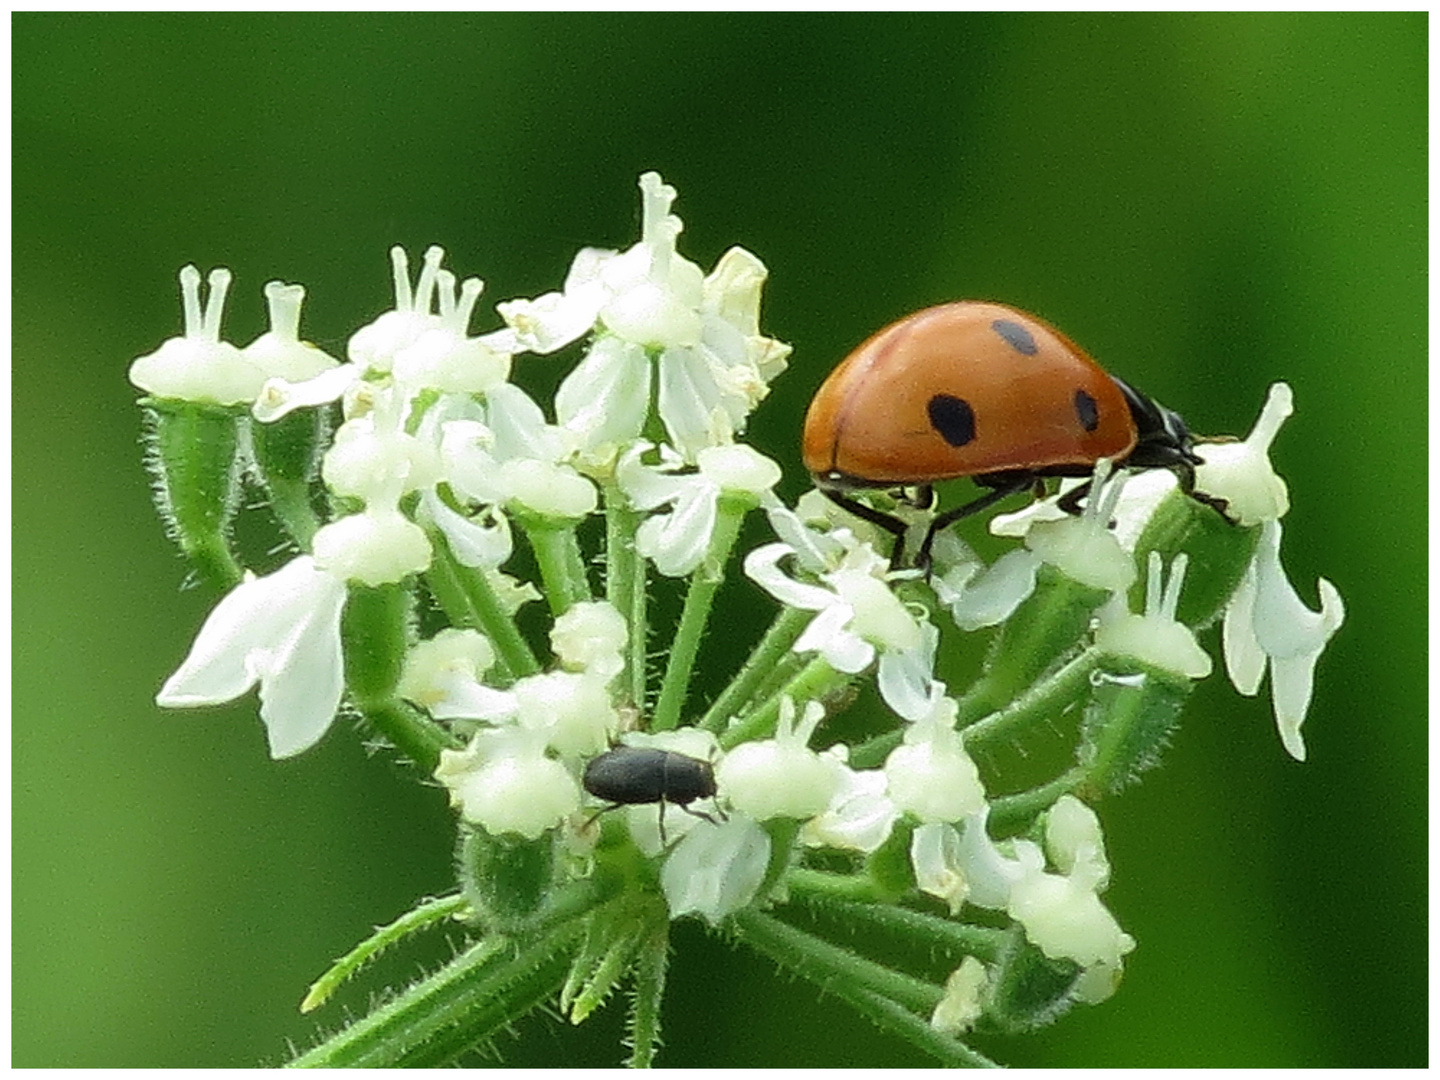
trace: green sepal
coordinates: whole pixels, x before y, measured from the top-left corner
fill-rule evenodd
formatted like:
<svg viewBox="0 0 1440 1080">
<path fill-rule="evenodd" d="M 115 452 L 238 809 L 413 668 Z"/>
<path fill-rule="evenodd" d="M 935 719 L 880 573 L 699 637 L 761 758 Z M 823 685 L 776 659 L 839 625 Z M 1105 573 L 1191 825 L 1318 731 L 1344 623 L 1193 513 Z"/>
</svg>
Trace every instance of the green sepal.
<svg viewBox="0 0 1440 1080">
<path fill-rule="evenodd" d="M 332 417 L 329 409 L 300 409 L 269 423 L 252 423 L 251 428 L 255 480 L 269 496 L 271 512 L 301 548 L 308 550 L 319 521 L 311 501 L 312 485 L 319 475 L 321 462 L 332 435 Z"/>
<path fill-rule="evenodd" d="M 230 548 L 229 529 L 241 495 L 241 451 L 250 417 L 244 408 L 146 396 L 139 401 L 145 416 L 146 465 L 152 476 L 155 502 L 168 531 L 202 579 L 220 589 L 228 589 L 241 580 L 243 569 Z"/>
<path fill-rule="evenodd" d="M 411 636 L 414 602 L 412 591 L 406 583 L 386 584 L 374 587 L 351 582 L 341 621 L 341 629 L 346 685 L 352 697 L 361 707 L 391 701 L 400 680 Z"/>
<path fill-rule="evenodd" d="M 1136 565 L 1142 568 L 1148 564 L 1149 551 L 1158 551 L 1167 563 L 1181 550 L 1189 555 L 1189 564 L 1176 615 L 1177 622 L 1198 629 L 1212 624 L 1222 613 L 1253 559 L 1261 530 L 1258 526 L 1248 527 L 1232 524 L 1216 510 L 1174 490 L 1164 498 L 1149 519 L 1135 546 Z M 1146 580 L 1143 572 L 1129 590 L 1131 610 L 1144 611 Z"/>
<path fill-rule="evenodd" d="M 883 899 L 892 903 L 910 892 L 917 886 L 910 852 L 914 826 L 913 820 L 907 815 L 896 822 L 885 842 L 866 857 L 866 869 L 876 892 Z"/>
<path fill-rule="evenodd" d="M 1010 930 L 1008 940 L 991 972 L 985 995 L 984 1013 L 990 1023 L 1004 1034 L 1020 1034 L 1039 1029 L 1055 1022 L 1073 1003 L 1072 992 L 1083 970 L 1074 961 L 1051 959 L 1025 937 L 1022 926 L 1016 925 Z"/>
<path fill-rule="evenodd" d="M 555 834 L 551 829 L 534 840 L 508 834 L 496 836 L 481 828 L 462 824 L 457 856 L 457 867 L 460 886 L 479 923 L 493 932 L 516 934 L 528 928 L 542 911 L 555 881 L 557 857 Z"/>
<path fill-rule="evenodd" d="M 1111 795 L 1137 781 L 1142 773 L 1159 764 L 1161 756 L 1179 722 L 1181 710 L 1194 685 L 1193 681 L 1130 659 L 1111 659 L 1092 679 L 1091 696 L 1084 715 L 1076 758 L 1085 771 L 1087 786 Z"/>
</svg>

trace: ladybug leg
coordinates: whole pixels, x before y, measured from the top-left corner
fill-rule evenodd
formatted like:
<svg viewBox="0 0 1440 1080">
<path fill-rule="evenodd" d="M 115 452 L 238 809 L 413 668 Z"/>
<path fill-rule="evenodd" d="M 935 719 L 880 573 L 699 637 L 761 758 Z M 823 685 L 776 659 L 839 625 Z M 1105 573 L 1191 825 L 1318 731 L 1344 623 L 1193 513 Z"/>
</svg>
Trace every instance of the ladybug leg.
<svg viewBox="0 0 1440 1080">
<path fill-rule="evenodd" d="M 1057 506 L 1065 513 L 1073 516 L 1081 513 L 1081 503 L 1090 492 L 1093 482 L 1087 479 L 1085 482 L 1069 491 L 1058 499 Z"/>
<path fill-rule="evenodd" d="M 1179 491 L 1198 502 L 1217 511 L 1227 523 L 1234 525 L 1238 523 L 1228 512 L 1228 501 L 1196 490 L 1195 485 L 1196 479 L 1194 467 L 1188 462 L 1180 462 L 1171 467 L 1177 478 Z"/>
<path fill-rule="evenodd" d="M 903 520 L 875 509 L 834 489 L 823 487 L 819 488 L 830 500 L 856 516 L 887 531 L 895 537 L 895 546 L 892 552 L 891 564 L 893 568 L 897 566 L 903 553 L 904 540 L 908 527 Z"/>
<path fill-rule="evenodd" d="M 978 513 L 1011 495 L 1026 491 L 1035 480 L 1029 475 L 1013 479 L 978 499 L 940 514 L 931 522 L 917 555 L 916 566 L 929 572 L 931 549 L 937 534 L 955 522 Z"/>
</svg>

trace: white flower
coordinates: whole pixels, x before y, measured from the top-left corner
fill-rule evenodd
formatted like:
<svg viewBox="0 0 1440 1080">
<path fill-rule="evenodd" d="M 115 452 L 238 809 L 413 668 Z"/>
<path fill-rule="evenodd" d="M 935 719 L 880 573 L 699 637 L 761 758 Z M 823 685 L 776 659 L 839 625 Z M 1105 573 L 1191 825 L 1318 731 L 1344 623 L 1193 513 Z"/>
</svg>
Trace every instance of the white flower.
<svg viewBox="0 0 1440 1080">
<path fill-rule="evenodd" d="M 767 544 L 749 553 L 744 562 L 745 573 L 774 597 L 789 606 L 818 612 L 793 646 L 795 652 L 818 651 L 835 670 L 854 674 L 870 666 L 879 647 L 884 665 L 887 656 L 925 649 L 926 637 L 919 622 L 887 585 L 888 561 L 843 528 L 825 536 L 805 528 L 794 515 L 780 507 L 767 508 L 773 524 L 797 534 L 795 543 Z M 791 577 L 779 569 L 779 560 L 793 555 L 802 569 L 818 576 L 824 585 Z M 896 678 L 894 685 L 907 681 Z"/>
<path fill-rule="evenodd" d="M 932 549 L 932 574 L 930 580 L 940 602 L 948 607 L 957 626 L 962 630 L 973 630 L 998 624 L 1006 620 L 1033 591 L 1041 558 L 1027 547 L 1009 551 L 989 567 L 952 531 L 946 530 L 936 536 Z"/>
<path fill-rule="evenodd" d="M 236 346 L 219 340 L 220 322 L 231 277 L 229 269 L 217 268 L 210 271 L 208 302 L 202 313 L 199 297 L 200 275 L 195 266 L 189 264 L 180 271 L 185 333 L 163 343 L 159 349 L 134 361 L 128 374 L 132 383 L 156 397 L 228 405 L 252 402 L 259 392 L 266 375 Z"/>
<path fill-rule="evenodd" d="M 514 695 L 484 686 L 481 680 L 495 662 L 495 653 L 488 639 L 474 629 L 446 628 L 427 641 L 420 642 L 409 649 L 397 691 L 400 696 L 425 708 L 437 719 L 468 718 L 490 720 L 508 719 L 517 709 Z"/>
<path fill-rule="evenodd" d="M 913 813 L 924 822 L 956 822 L 982 809 L 985 804 L 985 794 L 976 765 L 965 750 L 959 733 L 954 730 L 957 707 L 954 700 L 937 691 L 933 696 L 929 715 L 915 722 L 906 730 L 903 743 L 891 752 L 884 765 L 890 797 L 899 809 Z"/>
<path fill-rule="evenodd" d="M 981 999 L 988 982 L 988 974 L 982 962 L 973 956 L 967 956 L 960 965 L 947 979 L 944 995 L 933 1011 L 930 1023 L 933 1029 L 951 1035 L 959 1035 L 968 1030 L 981 1015 Z"/>
<path fill-rule="evenodd" d="M 675 250 L 682 223 L 669 210 L 677 194 L 653 172 L 642 175 L 642 239 L 624 254 L 585 249 L 576 257 L 561 294 L 548 294 L 533 301 L 518 300 L 496 306 L 522 345 L 544 353 L 555 350 L 594 329 L 599 335 L 586 356 L 562 384 L 556 396 L 557 420 L 580 438 L 582 457 L 592 467 L 605 468 L 623 445 L 639 437 L 649 408 L 652 377 L 658 378 L 658 409 L 672 444 L 691 462 L 701 448 L 729 443 L 782 368 L 789 348 L 758 334 L 759 293 L 765 274 L 763 264 L 741 248 L 728 251 L 708 277 Z"/>
<path fill-rule="evenodd" d="M 386 391 L 377 396 L 384 405 L 346 421 L 339 427 L 322 461 L 321 476 L 333 493 L 360 499 L 367 503 L 392 503 L 408 492 L 429 488 L 441 477 L 441 465 L 434 447 L 403 430 L 403 403 L 394 391 Z"/>
<path fill-rule="evenodd" d="M 511 366 L 511 354 L 500 347 L 501 343 L 495 335 L 473 338 L 467 337 L 467 326 L 484 284 L 477 278 L 467 279 L 456 296 L 454 275 L 445 270 L 438 270 L 436 278 L 439 313 L 437 324 L 419 333 L 412 341 L 395 351 L 391 370 L 397 382 L 412 388 L 430 388 L 449 393 L 484 394 L 508 378 Z"/>
<path fill-rule="evenodd" d="M 1123 472 L 1112 475 L 1112 466 L 1108 459 L 1100 459 L 1093 474 L 1092 488 L 1080 515 L 1053 521 L 1037 521 L 1031 524 L 1025 538 L 1027 547 L 1046 562 L 1053 565 L 1073 581 L 1095 588 L 1114 592 L 1128 588 L 1135 578 L 1134 563 L 1108 527 L 1127 477 Z"/>
<path fill-rule="evenodd" d="M 1012 855 L 1002 853 L 987 833 L 989 807 L 983 806 L 965 819 L 961 833 L 960 868 L 970 889 L 969 900 L 978 906 L 996 910 L 1004 909 L 1008 904 L 1012 889 L 1023 878 L 1043 871 L 1046 856 L 1037 845 L 1028 840 L 1016 840 L 1011 843 Z"/>
<path fill-rule="evenodd" d="M 1079 874 L 1063 875 L 1042 872 L 1025 876 L 1013 886 L 1006 910 L 1025 927 L 1026 937 L 1052 959 L 1070 959 L 1085 969 L 1100 963 L 1115 969 L 1121 965 L 1124 956 L 1135 949 L 1135 940 L 1123 931 L 1097 895 L 1094 884 Z"/>
<path fill-rule="evenodd" d="M 407 388 L 407 397 L 424 388 L 463 394 L 486 392 L 508 377 L 511 363 L 509 330 L 474 338 L 467 337 L 467 327 L 483 285 L 478 279 L 466 279 L 457 292 L 455 275 L 439 267 L 445 253 L 438 245 L 427 249 L 416 286 L 411 288 L 407 255 L 398 245 L 391 249 L 396 306 L 353 335 L 347 349 L 349 363 L 305 374 L 304 370 L 272 371 L 254 405 L 254 415 L 263 422 L 271 422 L 298 408 L 323 405 L 355 390 L 364 378 L 390 374 Z"/>
<path fill-rule="evenodd" d="M 1105 850 L 1100 820 L 1093 810 L 1075 796 L 1067 794 L 1058 799 L 1046 813 L 1044 839 L 1045 851 L 1051 863 L 1062 873 L 1068 875 L 1078 874 L 1095 884 L 1096 890 L 1103 891 L 1109 882 L 1110 866 Z"/>
<path fill-rule="evenodd" d="M 555 620 L 550 636 L 555 655 L 567 669 L 589 672 L 608 680 L 621 671 L 624 665 L 623 653 L 628 637 L 625 619 L 608 601 L 575 603 Z"/>
<path fill-rule="evenodd" d="M 1197 468 L 1197 487 L 1208 494 L 1225 500 L 1227 516 L 1242 526 L 1251 526 L 1283 517 L 1290 507 L 1286 483 L 1275 472 L 1268 458 L 1269 449 L 1282 424 L 1294 411 L 1292 390 L 1286 383 L 1277 383 L 1271 386 L 1266 403 L 1254 428 L 1244 441 L 1229 443 L 1203 443 L 1196 446 L 1196 452 L 1205 462 Z"/>
<path fill-rule="evenodd" d="M 522 508 L 541 515 L 564 518 L 581 518 L 594 510 L 599 500 L 594 484 L 564 462 L 574 451 L 574 442 L 564 430 L 547 423 L 539 406 L 523 390 L 504 382 L 493 387 L 486 396 L 484 424 L 474 420 L 451 420 L 441 423 L 441 453 L 446 476 L 457 495 L 477 503 Z"/>
<path fill-rule="evenodd" d="M 450 790 L 451 803 L 466 821 L 481 826 L 494 835 L 515 833 L 532 840 L 561 823 L 580 806 L 580 788 L 565 766 L 543 754 L 543 739 L 523 729 L 510 727 L 497 731 L 479 730 L 464 751 L 442 750 L 434 777 Z"/>
<path fill-rule="evenodd" d="M 825 846 L 870 853 L 879 848 L 889 836 L 900 812 L 888 795 L 888 783 L 883 770 L 852 770 L 846 763 L 848 749 L 843 743 L 834 745 L 818 755 L 835 776 L 833 793 L 827 807 L 802 825 L 801 840 L 808 846 Z"/>
<path fill-rule="evenodd" d="M 430 542 L 423 529 L 395 510 L 382 507 L 347 516 L 322 527 L 312 538 L 315 564 L 343 580 L 354 580 L 370 586 L 399 582 L 409 575 L 429 569 L 432 553 Z"/>
<path fill-rule="evenodd" d="M 698 471 L 680 475 L 684 463 L 675 452 L 663 444 L 659 449 L 662 464 L 652 467 L 641 462 L 641 456 L 652 447 L 641 441 L 619 458 L 615 478 L 635 508 L 647 511 L 668 505 L 674 509 L 667 513 L 652 514 L 641 523 L 636 538 L 637 549 L 665 576 L 685 576 L 701 565 L 709 549 L 718 518 L 718 503 L 723 494 L 759 496 L 770 491 L 782 476 L 778 464 L 741 443 L 702 449 L 697 455 Z"/>
<path fill-rule="evenodd" d="M 315 744 L 332 723 L 344 686 L 339 620 L 347 594 L 344 580 L 317 568 L 310 556 L 300 556 L 266 577 L 248 576 L 221 600 L 203 625 L 187 657 L 158 693 L 156 702 L 163 707 L 190 707 L 218 704 L 232 700 L 260 683 L 261 719 L 265 722 L 272 758 L 292 757 Z"/>
<path fill-rule="evenodd" d="M 413 290 L 410 283 L 408 257 L 403 247 L 396 245 L 390 250 L 396 306 L 353 334 L 347 346 L 348 359 L 363 371 L 385 374 L 391 370 L 397 354 L 414 343 L 430 329 L 443 329 L 443 320 L 432 311 L 444 250 L 434 244 L 425 251 L 421 270 Z"/>
<path fill-rule="evenodd" d="M 1047 825 L 1047 845 L 1070 865 L 1068 874 L 1046 872 L 1044 855 L 1032 841 L 1012 841 L 1013 858 L 1001 853 L 986 831 L 987 808 L 967 818 L 961 840 L 961 866 L 971 890 L 969 900 L 979 906 L 1005 910 L 1024 926 L 1027 938 L 1052 959 L 1070 959 L 1086 969 L 1099 965 L 1118 971 L 1124 956 L 1135 948 L 1135 940 L 1123 932 L 1097 895 L 1108 877 L 1109 867 L 1100 844 L 1098 822 L 1092 828 L 1087 816 L 1079 808 L 1068 806 L 1060 810 L 1053 828 Z"/>
<path fill-rule="evenodd" d="M 744 813 L 734 812 L 727 821 L 716 824 L 698 821 L 678 843 L 661 870 L 661 884 L 672 919 L 693 911 L 714 925 L 751 902 L 763 881 L 769 863 L 771 843 L 768 834 Z"/>
<path fill-rule="evenodd" d="M 608 688 L 609 677 L 589 672 L 554 671 L 525 677 L 517 681 L 510 690 L 517 704 L 516 718 L 520 725 L 543 735 L 546 745 L 568 760 L 597 753 L 606 748 L 619 726 L 619 717 L 611 702 Z"/>
<path fill-rule="evenodd" d="M 807 702 L 801 722 L 795 724 L 795 704 L 788 696 L 782 700 L 775 739 L 743 743 L 732 749 L 720 764 L 716 774 L 717 786 L 734 807 L 759 822 L 780 816 L 804 819 L 821 813 L 829 804 L 838 784 L 835 774 L 807 744 L 825 713 L 819 702 Z"/>
<path fill-rule="evenodd" d="M 339 366 L 338 361 L 313 344 L 299 340 L 300 311 L 306 291 L 300 284 L 287 285 L 273 280 L 264 286 L 272 329 L 259 337 L 243 350 L 245 357 L 261 371 L 264 377 L 299 382 L 312 379 Z"/>
<path fill-rule="evenodd" d="M 932 822 L 919 825 L 912 834 L 910 855 L 916 878 L 916 882 L 921 891 L 945 901 L 953 917 L 958 914 L 969 894 L 969 886 L 962 869 L 962 851 L 960 834 L 953 825 L 941 822 Z"/>
<path fill-rule="evenodd" d="M 1198 644 L 1193 631 L 1174 619 L 1189 557 L 1182 552 L 1172 560 L 1169 582 L 1162 592 L 1162 559 L 1158 552 L 1150 551 L 1149 556 L 1145 611 L 1142 616 L 1129 613 L 1124 597 L 1118 593 L 1112 599 L 1112 604 L 1101 610 L 1095 644 L 1100 650 L 1113 656 L 1127 656 L 1185 678 L 1202 679 L 1209 675 L 1213 667 L 1211 659 Z"/>
<path fill-rule="evenodd" d="M 1337 590 L 1326 578 L 1319 579 L 1320 612 L 1312 611 L 1302 602 L 1285 575 L 1279 556 L 1283 527 L 1275 519 L 1264 523 L 1255 557 L 1226 610 L 1222 637 L 1227 670 L 1235 689 L 1249 697 L 1257 693 L 1268 665 L 1270 670 L 1272 706 L 1284 748 L 1297 760 L 1305 761 L 1305 747 L 1300 731 L 1313 691 L 1314 667 L 1326 644 L 1344 622 L 1344 604 Z"/>
</svg>

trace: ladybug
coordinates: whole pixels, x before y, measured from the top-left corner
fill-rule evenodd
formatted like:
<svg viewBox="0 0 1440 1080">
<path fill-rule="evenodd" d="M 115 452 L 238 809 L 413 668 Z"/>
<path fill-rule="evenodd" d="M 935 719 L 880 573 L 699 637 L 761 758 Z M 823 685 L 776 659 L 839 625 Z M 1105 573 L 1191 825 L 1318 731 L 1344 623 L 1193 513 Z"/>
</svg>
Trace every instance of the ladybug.
<svg viewBox="0 0 1440 1080">
<path fill-rule="evenodd" d="M 959 301 L 918 311 L 877 332 L 845 358 L 820 387 L 806 413 L 802 457 L 818 488 L 839 505 L 896 536 L 894 563 L 900 563 L 907 524 L 850 496 L 857 489 L 890 489 L 898 500 L 924 510 L 934 505 L 932 483 L 967 476 L 990 491 L 978 499 L 936 515 L 926 534 L 916 562 L 926 566 L 936 532 L 1009 496 L 1039 486 L 1044 477 L 1089 477 L 1098 459 L 1110 458 L 1117 467 L 1171 469 L 1184 492 L 1224 513 L 1224 503 L 1196 492 L 1194 440 L 1181 417 L 1103 370 L 1082 348 L 1038 317 L 999 303 Z M 1074 514 L 1089 488 L 1088 482 L 1062 497 L 1061 507 Z"/>
</svg>

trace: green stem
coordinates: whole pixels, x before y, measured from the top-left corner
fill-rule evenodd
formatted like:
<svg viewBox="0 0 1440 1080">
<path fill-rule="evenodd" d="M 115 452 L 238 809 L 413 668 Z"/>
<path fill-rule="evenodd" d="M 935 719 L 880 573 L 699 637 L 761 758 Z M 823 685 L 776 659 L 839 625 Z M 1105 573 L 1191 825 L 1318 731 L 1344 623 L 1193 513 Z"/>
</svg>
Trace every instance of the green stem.
<svg viewBox="0 0 1440 1080">
<path fill-rule="evenodd" d="M 847 999 L 847 990 L 859 987 L 871 990 L 915 1010 L 931 1011 L 943 996 L 942 987 L 886 967 L 789 924 L 776 917 L 751 910 L 743 910 L 734 916 L 734 924 L 741 939 L 786 967 Z"/>
<path fill-rule="evenodd" d="M 512 616 L 500 603 L 485 573 L 457 562 L 439 530 L 431 530 L 429 534 L 435 552 L 431 566 L 425 575 L 427 584 L 453 625 L 472 628 L 484 633 L 495 648 L 498 663 L 510 680 L 539 672 L 540 666 Z"/>
<path fill-rule="evenodd" d="M 323 1004 L 337 988 L 387 948 L 404 938 L 435 923 L 456 915 L 467 908 L 468 903 L 464 895 L 456 894 L 446 897 L 428 900 L 377 931 L 341 958 L 312 985 L 300 1005 L 300 1012 L 307 1013 Z"/>
<path fill-rule="evenodd" d="M 363 718 L 400 753 L 414 763 L 424 776 L 429 777 L 438 765 L 440 752 L 446 749 L 459 749 L 464 743 L 432 720 L 419 709 L 400 699 L 356 705 Z"/>
<path fill-rule="evenodd" d="M 582 932 L 581 922 L 558 926 L 528 945 L 506 956 L 507 941 L 489 937 L 468 948 L 461 956 L 393 1000 L 290 1063 L 290 1067 L 316 1068 L 430 1066 L 446 1064 L 547 999 L 557 990 L 569 960 L 569 951 Z"/>
<path fill-rule="evenodd" d="M 816 902 L 823 900 L 870 903 L 877 901 L 881 898 L 873 882 L 867 874 L 843 874 L 800 867 L 788 871 L 785 882 L 793 898 Z"/>
<path fill-rule="evenodd" d="M 528 515 L 517 515 L 533 549 L 539 568 L 546 597 L 554 615 L 561 615 L 576 603 L 590 600 L 592 596 L 574 522 Z"/>
<path fill-rule="evenodd" d="M 660 1043 L 660 1009 L 665 983 L 669 949 L 668 923 L 663 923 L 641 943 L 633 972 L 634 986 L 631 1006 L 627 1023 L 632 1054 L 625 1064 L 632 1068 L 645 1068 L 651 1065 Z"/>
<path fill-rule="evenodd" d="M 1007 932 L 999 929 L 958 922 L 885 903 L 876 903 L 847 898 L 834 890 L 810 888 L 792 887 L 792 898 L 841 923 L 861 940 L 872 941 L 877 935 L 890 935 L 923 950 L 941 947 L 962 955 L 971 955 L 992 964 L 1006 946 Z M 794 886 L 795 880 L 793 875 L 789 880 Z"/>
<path fill-rule="evenodd" d="M 739 911 L 732 921 L 740 939 L 780 964 L 841 998 L 877 1025 L 901 1037 L 950 1065 L 987 1066 L 991 1063 L 981 1055 L 931 1027 L 927 1019 L 943 995 L 943 988 L 881 966 L 789 925 L 776 918 L 754 911 Z"/>
<path fill-rule="evenodd" d="M 1107 598 L 1107 592 L 1074 582 L 1047 566 L 1041 569 L 1035 590 L 1000 628 L 992 643 L 982 675 L 959 700 L 957 727 L 964 727 L 1007 706 L 1085 637 L 1094 609 Z"/>
<path fill-rule="evenodd" d="M 638 553 L 635 540 L 642 515 L 632 508 L 617 484 L 609 483 L 603 486 L 606 521 L 606 598 L 626 619 L 628 634 L 625 667 L 616 682 L 630 703 L 643 711 L 646 695 L 646 667 L 648 640 L 646 574 L 645 559 Z"/>
<path fill-rule="evenodd" d="M 786 697 L 794 699 L 798 705 L 804 701 L 823 698 L 847 684 L 854 676 L 835 671 L 822 657 L 817 655 L 792 679 L 751 712 L 740 717 L 718 737 L 721 747 L 728 750 L 743 742 L 766 737 L 774 732 L 778 720 L 781 701 Z"/>
<path fill-rule="evenodd" d="M 752 703 L 767 682 L 784 662 L 800 664 L 801 658 L 791 650 L 794 643 L 814 616 L 813 612 L 785 606 L 778 614 L 743 666 L 699 722 L 700 726 L 717 733 L 722 730 L 730 719 Z"/>
<path fill-rule="evenodd" d="M 342 616 L 341 633 L 346 685 L 352 702 L 370 724 L 427 775 L 434 771 L 441 749 L 459 746 L 458 741 L 445 729 L 395 695 L 408 649 L 413 598 L 409 587 L 402 583 L 370 587 L 351 583 Z"/>
<path fill-rule="evenodd" d="M 1100 654 L 1091 648 L 1072 659 L 1005 708 L 974 722 L 963 730 L 965 745 L 970 751 L 1012 736 L 1038 723 L 1052 723 L 1068 710 L 1084 699 L 1089 690 L 1091 676 L 1099 666 Z"/>
<path fill-rule="evenodd" d="M 587 924 L 584 916 L 615 893 L 615 883 L 590 879 L 568 887 L 555 898 L 535 934 L 519 942 L 492 935 L 475 944 L 450 963 L 408 988 L 403 993 L 291 1062 L 289 1067 L 423 1067 L 448 1064 L 556 994 Z"/>
<path fill-rule="evenodd" d="M 1004 833 L 1012 832 L 1025 826 L 1039 814 L 1054 804 L 1061 796 L 1074 792 L 1086 783 L 1087 771 L 1083 766 L 1075 766 L 1053 780 L 1029 790 L 1011 795 L 996 797 L 990 801 L 990 812 L 987 820 L 990 828 L 997 832 Z"/>
<path fill-rule="evenodd" d="M 721 497 L 715 527 L 705 558 L 691 577 L 679 624 L 670 652 L 651 726 L 652 731 L 671 730 L 678 725 L 688 691 L 690 678 L 716 593 L 724 579 L 723 571 L 736 542 L 748 503 Z"/>
</svg>

